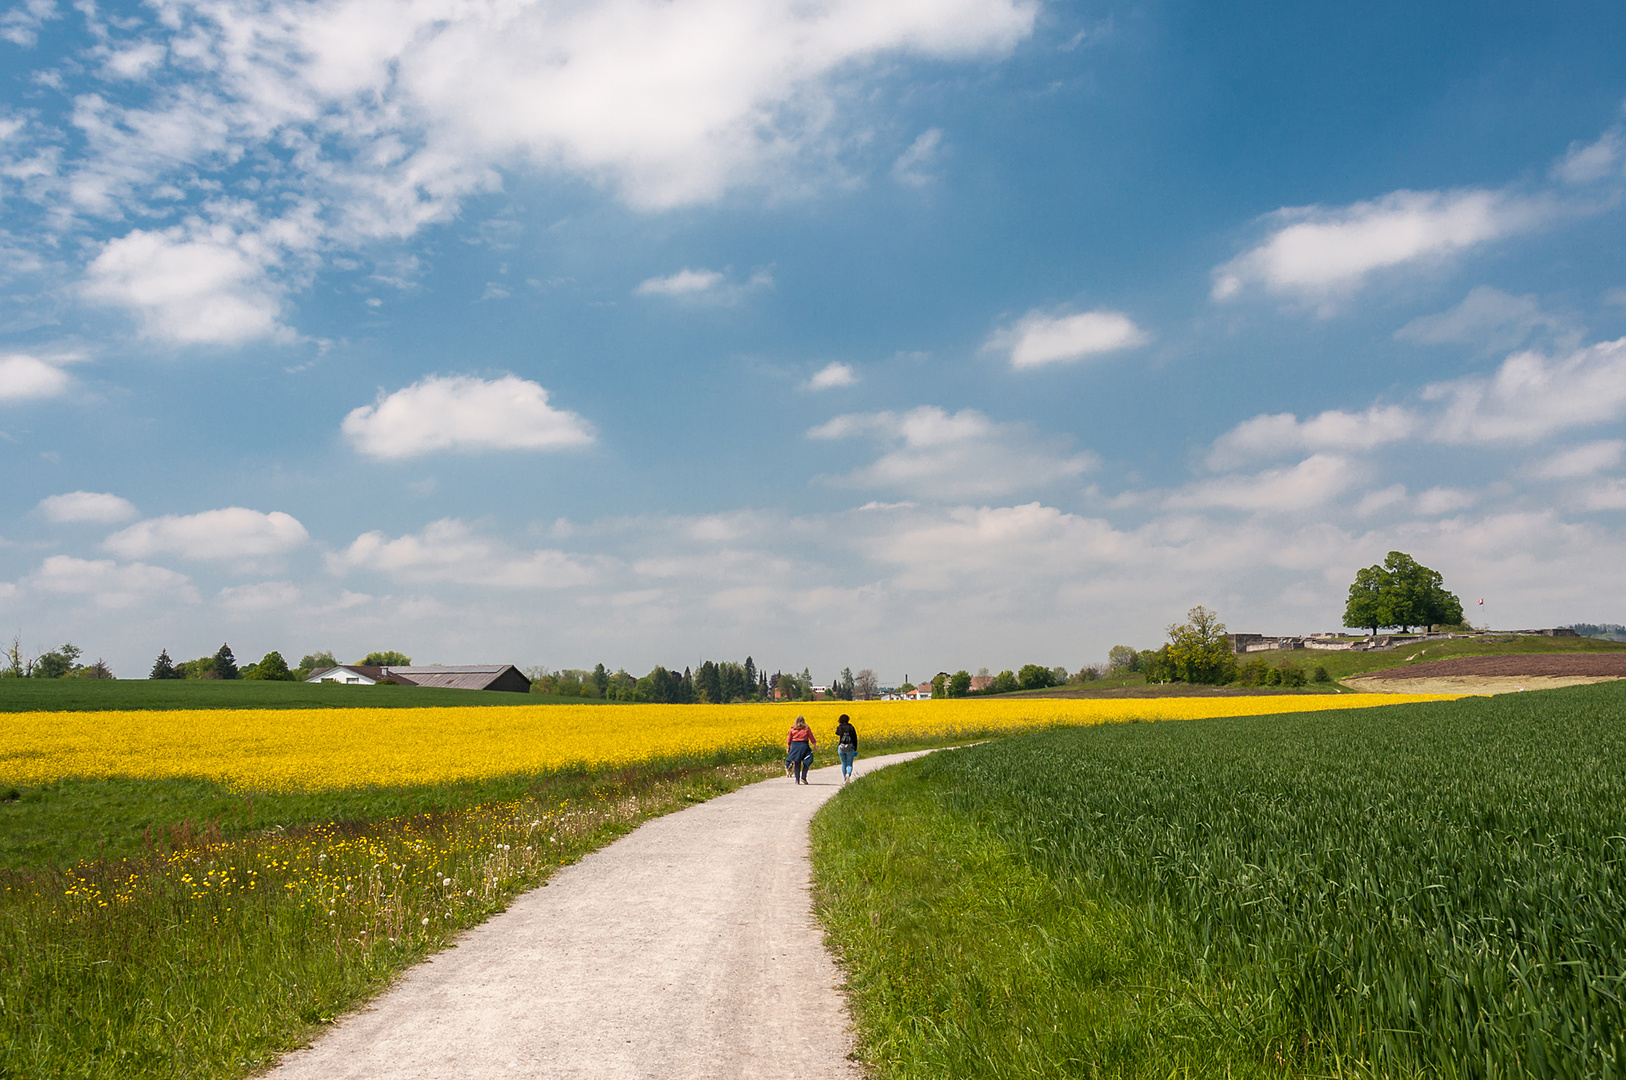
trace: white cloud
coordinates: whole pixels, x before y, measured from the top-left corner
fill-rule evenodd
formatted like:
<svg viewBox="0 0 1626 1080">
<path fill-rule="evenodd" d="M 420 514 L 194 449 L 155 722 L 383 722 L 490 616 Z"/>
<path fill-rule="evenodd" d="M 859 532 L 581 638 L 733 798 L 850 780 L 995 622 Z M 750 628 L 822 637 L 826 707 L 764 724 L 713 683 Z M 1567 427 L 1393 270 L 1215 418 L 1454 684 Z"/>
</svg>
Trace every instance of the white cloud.
<svg viewBox="0 0 1626 1080">
<path fill-rule="evenodd" d="M 1417 415 L 1400 406 L 1374 406 L 1361 413 L 1330 410 L 1303 421 L 1289 413 L 1260 415 L 1242 423 L 1217 439 L 1207 458 L 1207 465 L 1213 469 L 1229 468 L 1253 460 L 1326 451 L 1354 451 L 1367 450 L 1411 437 L 1420 428 Z"/>
<path fill-rule="evenodd" d="M 1414 319 L 1396 332 L 1395 338 L 1429 344 L 1465 343 L 1496 351 L 1512 350 L 1524 343 L 1537 329 L 1573 333 L 1566 320 L 1543 311 L 1534 295 L 1514 296 L 1489 286 L 1482 286 L 1474 289 L 1456 306 L 1444 312 Z"/>
<path fill-rule="evenodd" d="M 1527 473 L 1535 479 L 1557 480 L 1585 477 L 1618 466 L 1626 456 L 1626 441 L 1616 439 L 1590 442 L 1555 454 L 1531 467 Z"/>
<path fill-rule="evenodd" d="M 138 562 L 120 566 L 112 560 L 87 560 L 64 555 L 48 556 L 27 582 L 31 587 L 50 593 L 91 596 L 98 605 L 110 608 L 126 608 L 143 601 L 167 597 L 195 603 L 197 596 L 186 576 L 167 569 Z"/>
<path fill-rule="evenodd" d="M 936 406 L 921 406 L 904 413 L 886 412 L 841 415 L 808 431 L 809 438 L 827 440 L 866 437 L 888 448 L 878 461 L 826 482 L 853 488 L 890 488 L 921 496 L 949 498 L 985 498 L 1040 487 L 1077 476 L 1098 465 L 1092 454 L 1068 454 L 1063 439 L 1041 436 L 1023 423 L 996 424 L 976 409 L 966 409 L 952 415 Z"/>
<path fill-rule="evenodd" d="M 28 354 L 11 354 L 0 357 L 0 401 L 16 401 L 54 397 L 65 393 L 71 384 L 71 378 L 56 364 Z"/>
<path fill-rule="evenodd" d="M 892 174 L 895 180 L 906 185 L 918 187 L 931 183 L 936 177 L 929 171 L 940 151 L 943 133 L 940 128 L 931 128 L 922 132 L 906 150 L 895 161 L 892 168 Z"/>
<path fill-rule="evenodd" d="M 1592 143 L 1572 143 L 1567 152 L 1553 167 L 1553 176 L 1569 184 L 1587 184 L 1622 175 L 1626 156 L 1626 130 L 1619 124 L 1606 131 Z"/>
<path fill-rule="evenodd" d="M 189 75 L 134 97 L 80 94 L 68 124 L 42 131 L 36 142 L 62 159 L 38 197 L 60 220 L 155 221 L 110 242 L 87 277 L 87 297 L 138 310 L 150 335 L 168 340 L 235 343 L 277 332 L 280 298 L 309 279 L 309 267 L 289 254 L 362 249 L 452 219 L 469 196 L 501 189 L 503 170 L 539 172 L 595 184 L 634 208 L 652 211 L 711 202 L 732 190 L 753 189 L 772 198 L 847 179 L 841 160 L 872 122 L 865 83 L 889 72 L 897 58 L 960 61 L 1001 58 L 1031 33 L 1040 7 L 1036 0 L 951 0 L 890 4 L 843 0 L 811 5 L 792 0 L 627 0 L 381 4 L 376 0 L 282 2 L 180 0 L 148 15 L 131 8 L 115 25 L 97 22 L 102 75 L 123 81 L 168 65 Z M 247 160 L 275 159 L 260 190 L 236 198 L 190 197 Z M 35 1 L 0 20 L 0 33 L 31 42 L 48 3 Z M 281 215 L 288 199 L 311 209 L 295 239 L 258 222 Z M 248 236 L 260 239 L 265 252 L 235 251 Z"/>
<path fill-rule="evenodd" d="M 139 522 L 108 537 L 103 546 L 108 550 L 128 558 L 143 558 L 162 552 L 192 559 L 242 559 L 282 554 L 302 546 L 309 541 L 308 533 L 299 521 L 284 512 L 263 513 L 238 506 L 184 516 L 168 515 Z"/>
<path fill-rule="evenodd" d="M 38 33 L 45 22 L 61 17 L 53 0 L 25 0 L 0 16 L 0 38 L 24 48 L 32 48 L 38 43 Z"/>
<path fill-rule="evenodd" d="M 1418 514 L 1431 517 L 1455 512 L 1475 505 L 1479 500 L 1479 494 L 1461 489 L 1442 487 L 1435 487 L 1420 493 L 1415 500 Z"/>
<path fill-rule="evenodd" d="M 427 525 L 419 534 L 390 539 L 376 531 L 360 535 L 345 551 L 329 558 L 329 567 L 337 574 L 360 568 L 384 574 L 394 579 L 412 583 L 445 582 L 501 588 L 567 588 L 591 583 L 597 579 L 595 563 L 557 550 L 518 551 L 498 540 L 476 534 L 466 523 L 456 519 L 443 519 Z"/>
<path fill-rule="evenodd" d="M 1449 191 L 1396 191 L 1377 199 L 1330 209 L 1317 206 L 1286 208 L 1265 217 L 1271 232 L 1261 244 L 1214 270 L 1213 298 L 1222 301 L 1236 297 L 1249 285 L 1258 285 L 1273 293 L 1316 299 L 1357 288 L 1375 271 L 1407 265 L 1438 262 L 1460 252 L 1538 225 L 1553 213 L 1546 201 L 1481 189 Z"/>
<path fill-rule="evenodd" d="M 676 273 L 663 277 L 652 277 L 640 283 L 634 293 L 642 295 L 688 296 L 713 290 L 724 284 L 725 277 L 722 273 L 706 269 L 696 270 L 685 267 Z"/>
<path fill-rule="evenodd" d="M 1407 488 L 1401 484 L 1395 484 L 1381 490 L 1370 492 L 1362 498 L 1356 507 L 1356 514 L 1361 517 L 1365 517 L 1392 506 L 1404 503 L 1407 497 Z"/>
<path fill-rule="evenodd" d="M 218 595 L 218 602 L 228 613 L 241 616 L 254 615 L 290 607 L 300 600 L 300 588 L 293 583 L 285 581 L 268 581 L 258 583 L 222 588 Z"/>
<path fill-rule="evenodd" d="M 128 308 L 140 316 L 146 336 L 183 344 L 237 344 L 258 338 L 288 335 L 278 321 L 280 306 L 276 290 L 265 278 L 265 263 L 275 259 L 254 237 L 236 235 L 226 229 L 212 229 L 208 235 L 188 237 L 181 229 L 158 232 L 136 230 L 106 244 L 87 270 L 83 295 L 100 303 Z"/>
<path fill-rule="evenodd" d="M 1510 355 L 1491 378 L 1472 377 L 1430 385 L 1423 391 L 1423 399 L 1445 403 L 1431 437 L 1451 443 L 1531 443 L 1562 430 L 1617 420 L 1626 414 L 1626 338 L 1580 348 L 1559 357 L 1549 357 L 1533 350 Z"/>
<path fill-rule="evenodd" d="M 1219 508 L 1266 512 L 1289 512 L 1319 506 L 1339 496 L 1359 479 L 1348 459 L 1336 455 L 1316 454 L 1289 468 L 1268 470 L 1249 476 L 1225 476 L 1199 482 L 1169 496 L 1165 503 L 1172 508 Z"/>
<path fill-rule="evenodd" d="M 1597 511 L 1626 510 L 1626 480 L 1612 479 L 1588 488 L 1583 497 L 1583 503 L 1587 509 Z"/>
<path fill-rule="evenodd" d="M 164 45 L 150 41 L 135 44 L 119 50 L 106 52 L 102 66 L 103 74 L 114 79 L 137 80 L 146 78 L 150 72 L 164 61 L 167 51 Z"/>
<path fill-rule="evenodd" d="M 1139 346 L 1150 340 L 1150 336 L 1123 313 L 1103 310 L 1071 315 L 1045 312 L 1036 309 L 1027 313 L 1012 326 L 995 332 L 985 345 L 985 349 L 1007 352 L 1013 368 L 1024 369 L 1053 363 L 1075 361 L 1087 357 Z"/>
<path fill-rule="evenodd" d="M 549 406 L 547 391 L 536 383 L 510 375 L 490 381 L 471 376 L 431 376 L 348 413 L 341 427 L 358 451 L 370 457 L 389 460 L 407 458 L 444 450 L 472 451 L 516 449 L 551 450 L 587 445 L 595 440 L 592 426 L 577 414 Z"/>
<path fill-rule="evenodd" d="M 745 282 L 730 282 L 725 272 L 685 267 L 672 275 L 646 279 L 633 291 L 637 295 L 673 297 L 682 300 L 724 305 L 738 303 L 753 291 L 773 286 L 774 281 L 772 273 L 768 268 L 758 268 Z"/>
<path fill-rule="evenodd" d="M 857 377 L 853 368 L 846 363 L 832 362 L 814 374 L 806 383 L 806 388 L 813 391 L 848 387 L 856 384 Z"/>
<path fill-rule="evenodd" d="M 107 524 L 125 520 L 137 516 L 137 509 L 128 500 L 113 494 L 76 491 L 69 493 L 51 496 L 42 500 L 36 508 L 47 520 L 58 523 L 90 522 Z"/>
</svg>

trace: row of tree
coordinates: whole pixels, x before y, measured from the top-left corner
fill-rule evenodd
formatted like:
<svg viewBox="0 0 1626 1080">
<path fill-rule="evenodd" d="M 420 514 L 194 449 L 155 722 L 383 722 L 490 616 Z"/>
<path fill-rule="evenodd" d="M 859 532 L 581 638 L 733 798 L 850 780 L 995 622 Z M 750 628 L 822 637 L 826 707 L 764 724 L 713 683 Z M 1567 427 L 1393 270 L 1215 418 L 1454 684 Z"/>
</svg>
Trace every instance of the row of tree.
<svg viewBox="0 0 1626 1080">
<path fill-rule="evenodd" d="M 174 662 L 165 647 L 154 663 L 148 678 L 154 680 L 184 679 L 219 680 L 303 681 L 316 671 L 339 666 L 331 651 L 319 651 L 303 656 L 296 667 L 291 667 L 279 651 L 270 651 L 258 661 L 242 667 L 238 665 L 229 644 L 224 643 L 215 654 L 188 661 Z M 411 664 L 411 658 L 394 650 L 371 653 L 356 664 L 374 666 L 406 666 Z"/>
<path fill-rule="evenodd" d="M 15 637 L 5 651 L 4 665 L 0 667 L 0 679 L 17 679 L 26 678 L 49 679 L 77 678 L 92 679 L 114 679 L 113 673 L 101 658 L 87 664 L 77 663 L 84 651 L 70 642 L 31 658 L 26 658 L 19 637 Z"/>
<path fill-rule="evenodd" d="M 800 674 L 777 672 L 771 675 L 757 666 L 750 655 L 742 662 L 705 660 L 697 668 L 685 667 L 681 671 L 658 664 L 643 677 L 634 677 L 623 669 L 610 672 L 602 662 L 590 671 L 583 669 L 548 670 L 544 667 L 527 668 L 534 693 L 598 700 L 687 704 L 691 703 L 724 704 L 770 700 L 813 700 L 813 678 L 806 668 Z M 844 688 L 849 698 L 866 682 L 873 687 L 874 672 L 864 671 L 855 676 L 847 669 L 835 685 Z"/>
</svg>

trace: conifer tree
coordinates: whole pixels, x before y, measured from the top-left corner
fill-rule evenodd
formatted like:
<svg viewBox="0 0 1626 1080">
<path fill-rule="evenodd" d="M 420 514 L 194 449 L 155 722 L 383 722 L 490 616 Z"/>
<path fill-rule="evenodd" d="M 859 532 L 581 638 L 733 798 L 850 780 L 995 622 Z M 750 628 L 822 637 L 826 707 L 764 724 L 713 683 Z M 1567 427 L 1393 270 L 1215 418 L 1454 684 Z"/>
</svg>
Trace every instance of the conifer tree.
<svg viewBox="0 0 1626 1080">
<path fill-rule="evenodd" d="M 234 656 L 228 644 L 224 642 L 214 657 L 215 664 L 214 669 L 216 678 L 224 680 L 234 680 L 240 678 Z"/>
<path fill-rule="evenodd" d="M 180 677 L 176 670 L 166 648 L 163 649 L 152 667 L 149 679 L 156 680 L 176 679 Z"/>
</svg>

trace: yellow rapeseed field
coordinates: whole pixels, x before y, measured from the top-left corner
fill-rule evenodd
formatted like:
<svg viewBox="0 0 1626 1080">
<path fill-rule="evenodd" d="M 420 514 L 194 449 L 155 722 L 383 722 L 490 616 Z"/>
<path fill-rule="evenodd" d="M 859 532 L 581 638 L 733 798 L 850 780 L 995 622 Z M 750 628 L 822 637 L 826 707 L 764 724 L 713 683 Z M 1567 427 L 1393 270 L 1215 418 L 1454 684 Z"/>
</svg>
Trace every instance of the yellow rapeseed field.
<svg viewBox="0 0 1626 1080">
<path fill-rule="evenodd" d="M 717 706 L 679 705 L 465 707 L 406 709 L 210 710 L 11 714 L 0 728 L 0 782 L 35 785 L 65 777 L 204 778 L 242 790 L 323 790 L 424 785 L 577 768 L 635 764 L 660 759 L 715 760 L 757 753 L 782 743 L 794 716 L 805 715 L 819 737 L 830 738 L 839 713 L 851 714 L 865 749 L 909 738 L 973 737 L 1042 727 L 1356 708 L 1443 699 L 1440 695 L 1310 695 L 1247 697 L 1086 700 L 1050 699 L 865 703 L 841 702 Z"/>
</svg>

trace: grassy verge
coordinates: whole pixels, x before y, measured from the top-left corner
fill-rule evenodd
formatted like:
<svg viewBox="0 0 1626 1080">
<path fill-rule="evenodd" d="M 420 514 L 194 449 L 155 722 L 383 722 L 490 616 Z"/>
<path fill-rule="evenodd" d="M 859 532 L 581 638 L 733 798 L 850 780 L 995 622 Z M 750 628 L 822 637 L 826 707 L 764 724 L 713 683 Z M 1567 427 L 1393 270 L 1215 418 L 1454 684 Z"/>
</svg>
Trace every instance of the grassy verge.
<svg viewBox="0 0 1626 1080">
<path fill-rule="evenodd" d="M 352 708 L 418 708 L 432 706 L 517 706 L 547 704 L 617 704 L 594 699 L 564 698 L 537 694 L 386 685 L 375 686 L 246 680 L 162 680 L 0 679 L 0 712 L 210 709 Z"/>
<path fill-rule="evenodd" d="M 537 781 L 523 797 L 440 814 L 266 832 L 238 841 L 217 840 L 211 831 L 164 838 L 141 858 L 80 864 L 70 869 L 0 873 L 0 1077 L 233 1077 L 257 1070 L 381 988 L 401 969 L 444 945 L 459 931 L 502 909 L 515 894 L 540 884 L 556 869 L 656 816 L 711 797 L 774 771 L 772 766 L 740 765 L 624 774 L 583 789 L 581 780 Z"/>
<path fill-rule="evenodd" d="M 820 912 L 847 967 L 863 1052 L 879 1077 L 1267 1075 L 1612 1076 L 1626 1075 L 1626 1020 L 1621 971 L 1626 949 L 1626 839 L 1626 691 L 1610 684 L 1505 697 L 1341 712 L 1056 730 L 938 755 L 869 777 L 838 795 L 814 821 L 814 860 Z"/>
</svg>

